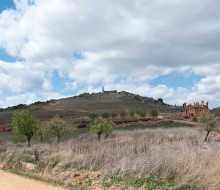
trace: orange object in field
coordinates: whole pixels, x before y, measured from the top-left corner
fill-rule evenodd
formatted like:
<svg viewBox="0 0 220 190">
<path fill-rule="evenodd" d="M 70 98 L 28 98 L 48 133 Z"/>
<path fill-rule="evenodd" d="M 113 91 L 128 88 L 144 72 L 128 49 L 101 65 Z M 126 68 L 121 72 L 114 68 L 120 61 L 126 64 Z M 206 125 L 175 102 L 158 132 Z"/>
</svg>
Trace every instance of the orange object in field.
<svg viewBox="0 0 220 190">
<path fill-rule="evenodd" d="M 0 133 L 5 131 L 5 125 L 1 124 L 0 125 Z"/>
</svg>

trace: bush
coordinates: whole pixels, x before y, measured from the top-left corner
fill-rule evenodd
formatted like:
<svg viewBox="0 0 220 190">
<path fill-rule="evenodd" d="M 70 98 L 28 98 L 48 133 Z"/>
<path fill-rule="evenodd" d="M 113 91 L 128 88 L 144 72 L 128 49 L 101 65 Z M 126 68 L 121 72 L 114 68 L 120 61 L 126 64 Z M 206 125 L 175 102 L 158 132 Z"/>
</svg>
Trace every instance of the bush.
<svg viewBox="0 0 220 190">
<path fill-rule="evenodd" d="M 154 110 L 153 109 L 150 113 L 151 116 L 155 118 L 158 117 L 159 114 L 158 111 Z"/>
<path fill-rule="evenodd" d="M 102 116 L 104 118 L 109 118 L 110 116 L 110 114 L 108 113 L 103 113 Z"/>
<path fill-rule="evenodd" d="M 111 115 L 112 118 L 114 118 L 118 116 L 118 114 L 114 112 L 112 112 Z"/>
<path fill-rule="evenodd" d="M 123 118 L 125 118 L 127 116 L 127 112 L 123 112 L 125 111 L 121 112 L 120 113 L 119 115 Z"/>
</svg>

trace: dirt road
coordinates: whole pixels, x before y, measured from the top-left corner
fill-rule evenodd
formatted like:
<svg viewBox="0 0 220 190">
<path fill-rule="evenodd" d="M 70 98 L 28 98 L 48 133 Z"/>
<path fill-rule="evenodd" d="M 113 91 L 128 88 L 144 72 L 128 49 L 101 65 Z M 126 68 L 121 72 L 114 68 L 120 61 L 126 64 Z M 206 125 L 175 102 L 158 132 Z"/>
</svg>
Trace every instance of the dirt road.
<svg viewBox="0 0 220 190">
<path fill-rule="evenodd" d="M 38 181 L 37 181 L 20 176 L 0 170 L 0 190 L 67 190 L 67 189 L 60 187 L 56 187 L 52 185 Z"/>
</svg>

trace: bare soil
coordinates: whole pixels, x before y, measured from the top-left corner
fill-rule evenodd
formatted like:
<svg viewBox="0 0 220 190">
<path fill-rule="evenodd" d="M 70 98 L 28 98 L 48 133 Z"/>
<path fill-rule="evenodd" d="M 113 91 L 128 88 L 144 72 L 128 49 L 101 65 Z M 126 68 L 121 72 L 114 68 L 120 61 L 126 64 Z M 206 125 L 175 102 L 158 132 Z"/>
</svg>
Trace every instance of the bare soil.
<svg viewBox="0 0 220 190">
<path fill-rule="evenodd" d="M 0 190 L 66 190 L 65 188 L 61 187 L 56 187 L 50 184 L 45 183 L 38 181 L 37 181 L 20 176 L 0 170 L 0 177 L 1 175 L 0 182 Z"/>
</svg>

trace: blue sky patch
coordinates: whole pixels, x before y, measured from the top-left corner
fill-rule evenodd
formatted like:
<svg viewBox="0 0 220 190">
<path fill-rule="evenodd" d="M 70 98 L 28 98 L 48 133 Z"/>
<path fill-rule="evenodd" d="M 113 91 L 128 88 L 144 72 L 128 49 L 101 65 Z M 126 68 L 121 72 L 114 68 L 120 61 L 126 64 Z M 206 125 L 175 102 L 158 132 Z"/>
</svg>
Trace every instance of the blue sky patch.
<svg viewBox="0 0 220 190">
<path fill-rule="evenodd" d="M 77 52 L 77 51 L 73 53 L 73 56 L 75 60 L 78 60 L 86 58 L 85 57 L 81 52 Z"/>
<path fill-rule="evenodd" d="M 161 76 L 155 79 L 149 81 L 149 84 L 155 86 L 159 85 L 160 84 L 166 85 L 166 86 L 174 88 L 180 87 L 185 88 L 189 88 L 193 87 L 196 82 L 200 81 L 203 77 L 204 76 L 198 75 L 187 75 L 180 73 L 175 72 L 170 74 L 162 76 Z"/>
<path fill-rule="evenodd" d="M 0 48 L 0 59 L 1 61 L 10 62 L 22 61 L 24 60 L 18 57 L 14 57 L 9 55 L 8 54 L 4 49 Z"/>
<path fill-rule="evenodd" d="M 66 89 L 66 85 L 65 84 L 71 81 L 70 80 L 68 77 L 69 76 L 61 76 L 56 70 L 53 74 L 52 78 L 51 82 L 52 81 L 53 90 L 62 94 L 62 95 L 66 95 L 66 96 L 71 94 L 70 90 L 68 89 Z"/>
<path fill-rule="evenodd" d="M 0 13 L 5 10 L 10 9 L 15 9 L 15 6 L 13 0 L 0 0 Z"/>
</svg>

